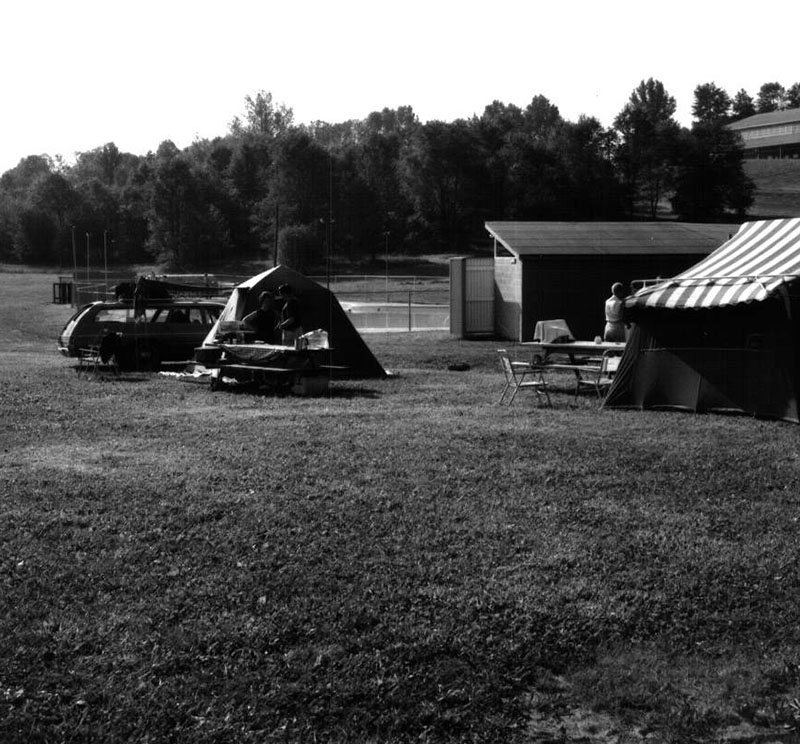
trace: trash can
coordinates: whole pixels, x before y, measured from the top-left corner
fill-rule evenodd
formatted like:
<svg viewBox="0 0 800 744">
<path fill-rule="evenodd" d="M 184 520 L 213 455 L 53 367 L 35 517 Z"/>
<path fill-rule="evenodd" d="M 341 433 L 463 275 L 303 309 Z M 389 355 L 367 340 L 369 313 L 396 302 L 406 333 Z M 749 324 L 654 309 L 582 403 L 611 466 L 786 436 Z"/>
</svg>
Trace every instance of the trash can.
<svg viewBox="0 0 800 744">
<path fill-rule="evenodd" d="M 53 283 L 53 304 L 72 304 L 72 283 L 69 282 L 60 281 Z"/>
</svg>

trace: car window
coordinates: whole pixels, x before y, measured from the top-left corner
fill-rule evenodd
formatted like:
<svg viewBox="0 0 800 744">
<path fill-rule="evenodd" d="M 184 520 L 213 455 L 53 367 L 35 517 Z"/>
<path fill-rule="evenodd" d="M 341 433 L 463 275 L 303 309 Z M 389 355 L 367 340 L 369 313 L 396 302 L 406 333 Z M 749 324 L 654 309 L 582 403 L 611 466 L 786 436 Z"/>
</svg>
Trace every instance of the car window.
<svg viewBox="0 0 800 744">
<path fill-rule="evenodd" d="M 128 308 L 101 308 L 95 317 L 95 322 L 99 323 L 118 322 L 124 322 L 131 318 L 131 310 Z"/>
<path fill-rule="evenodd" d="M 192 307 L 188 309 L 188 322 L 195 324 L 202 324 L 206 323 L 203 308 L 197 307 Z"/>
<path fill-rule="evenodd" d="M 146 309 L 145 316 L 148 323 L 164 323 L 169 322 L 169 311 L 165 308 L 158 308 L 154 309 Z"/>
<path fill-rule="evenodd" d="M 93 308 L 93 304 L 89 304 L 83 306 L 79 309 L 73 314 L 68 322 L 73 323 L 85 315 L 87 315 L 91 312 Z"/>
<path fill-rule="evenodd" d="M 209 325 L 215 323 L 223 308 L 205 306 L 181 307 L 161 307 L 145 309 L 145 319 L 147 323 L 162 324 L 167 323 L 171 324 L 184 323 Z M 100 308 L 95 317 L 94 322 L 102 324 L 112 322 L 133 322 L 133 308 Z"/>
<path fill-rule="evenodd" d="M 153 323 L 183 324 L 195 322 L 199 323 L 203 321 L 202 313 L 200 308 L 175 307 L 171 308 L 161 308 L 154 310 L 147 320 Z"/>
</svg>

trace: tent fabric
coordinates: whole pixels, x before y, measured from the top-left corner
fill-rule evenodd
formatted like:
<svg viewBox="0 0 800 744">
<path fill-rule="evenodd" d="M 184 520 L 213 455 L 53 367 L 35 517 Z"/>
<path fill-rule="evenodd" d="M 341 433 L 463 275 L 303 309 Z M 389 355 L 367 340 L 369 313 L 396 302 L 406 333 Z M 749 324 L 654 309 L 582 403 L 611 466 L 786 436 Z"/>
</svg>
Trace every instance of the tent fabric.
<svg viewBox="0 0 800 744">
<path fill-rule="evenodd" d="M 708 347 L 700 344 L 689 327 L 685 342 L 664 335 L 664 318 L 643 317 L 642 323 L 634 328 L 613 383 L 603 404 L 603 408 L 632 408 L 642 410 L 674 409 L 695 412 L 739 413 L 800 423 L 794 349 L 789 337 L 791 325 L 778 303 L 765 303 L 753 317 L 735 319 L 736 324 L 743 326 L 743 341 L 726 345 L 719 334 L 714 334 Z M 688 322 L 697 321 L 700 327 L 705 325 L 703 315 L 722 311 L 706 310 L 689 313 Z M 759 329 L 762 333 L 749 333 Z"/>
<path fill-rule="evenodd" d="M 626 300 L 626 320 L 635 326 L 614 381 L 603 404 L 604 408 L 677 409 L 698 412 L 733 412 L 800 423 L 800 249 L 800 218 L 743 223 L 738 233 L 698 264 L 673 279 L 642 290 Z"/>
<path fill-rule="evenodd" d="M 217 335 L 230 321 L 240 321 L 245 315 L 257 309 L 259 295 L 265 291 L 271 291 L 277 296 L 279 287 L 283 284 L 289 284 L 300 302 L 302 326 L 306 332 L 321 329 L 328 333 L 331 350 L 330 363 L 347 369 L 338 372 L 337 376 L 352 378 L 382 378 L 386 376 L 386 372 L 356 329 L 332 292 L 316 282 L 286 267 L 280 265 L 240 283 L 233 291 L 217 322 L 206 337 L 203 346 L 218 346 Z"/>
<path fill-rule="evenodd" d="M 800 276 L 800 218 L 746 222 L 733 237 L 699 263 L 670 280 L 641 290 L 626 300 L 626 308 L 664 308 L 679 309 L 723 307 L 743 303 L 763 301 L 772 295 L 777 289 Z"/>
</svg>

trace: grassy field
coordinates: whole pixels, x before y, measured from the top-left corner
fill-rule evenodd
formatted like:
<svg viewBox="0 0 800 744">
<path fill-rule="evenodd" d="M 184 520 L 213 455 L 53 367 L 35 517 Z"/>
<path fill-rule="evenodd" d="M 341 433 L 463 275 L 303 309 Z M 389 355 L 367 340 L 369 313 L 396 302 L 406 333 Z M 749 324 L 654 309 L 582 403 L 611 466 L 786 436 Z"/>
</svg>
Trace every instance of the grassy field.
<svg viewBox="0 0 800 744">
<path fill-rule="evenodd" d="M 791 159 L 760 160 L 744 160 L 744 171 L 754 182 L 756 186 L 755 202 L 750 211 L 754 218 L 786 217 L 800 216 L 800 160 Z"/>
<path fill-rule="evenodd" d="M 52 276 L 34 273 L 0 273 L 0 375 L 0 742 L 653 742 L 791 741 L 800 716 L 800 539 L 800 467 L 797 426 L 742 417 L 600 411 L 591 396 L 574 402 L 568 378 L 555 380 L 554 407 L 540 408 L 526 396 L 509 409 L 494 404 L 501 387 L 492 341 L 468 342 L 442 334 L 368 335 L 367 342 L 393 376 L 383 381 L 336 381 L 325 398 L 274 397 L 208 388 L 158 374 L 105 381 L 77 378 L 72 361 L 57 356 L 54 338 L 71 309 L 50 303 Z M 448 371 L 455 362 L 469 364 L 468 371 Z"/>
</svg>

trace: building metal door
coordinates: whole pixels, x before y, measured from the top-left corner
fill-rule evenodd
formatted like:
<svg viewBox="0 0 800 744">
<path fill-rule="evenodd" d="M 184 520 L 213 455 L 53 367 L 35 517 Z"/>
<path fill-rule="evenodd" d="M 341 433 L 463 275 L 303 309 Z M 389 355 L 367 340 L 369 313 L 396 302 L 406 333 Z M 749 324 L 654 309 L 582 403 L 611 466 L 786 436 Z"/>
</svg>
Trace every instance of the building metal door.
<svg viewBox="0 0 800 744">
<path fill-rule="evenodd" d="M 495 291 L 494 282 L 494 258 L 453 258 L 450 263 L 450 293 L 451 307 L 450 316 L 451 334 L 461 337 L 481 335 L 493 335 L 495 331 L 494 304 Z"/>
</svg>

